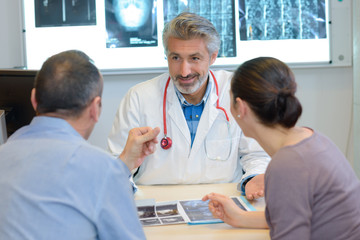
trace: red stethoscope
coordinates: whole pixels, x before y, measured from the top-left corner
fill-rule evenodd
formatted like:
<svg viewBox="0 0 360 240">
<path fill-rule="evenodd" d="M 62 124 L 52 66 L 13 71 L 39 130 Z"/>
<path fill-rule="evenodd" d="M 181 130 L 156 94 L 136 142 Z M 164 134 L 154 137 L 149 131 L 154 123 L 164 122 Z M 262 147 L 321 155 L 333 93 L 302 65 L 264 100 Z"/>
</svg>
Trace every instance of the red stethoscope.
<svg viewBox="0 0 360 240">
<path fill-rule="evenodd" d="M 172 141 L 170 137 L 167 137 L 166 115 L 166 103 L 167 89 L 171 78 L 169 77 L 166 83 L 163 100 L 163 113 L 164 131 L 164 136 L 161 140 L 160 142 L 161 148 L 165 149 L 165 150 L 170 148 L 172 145 Z M 217 81 L 212 71 L 210 71 L 214 81 L 216 89 L 216 93 L 218 97 L 217 100 L 216 104 L 216 108 L 223 111 L 225 115 L 228 122 L 229 122 L 229 118 L 225 109 L 224 108 L 219 106 L 219 99 L 218 86 Z"/>
</svg>

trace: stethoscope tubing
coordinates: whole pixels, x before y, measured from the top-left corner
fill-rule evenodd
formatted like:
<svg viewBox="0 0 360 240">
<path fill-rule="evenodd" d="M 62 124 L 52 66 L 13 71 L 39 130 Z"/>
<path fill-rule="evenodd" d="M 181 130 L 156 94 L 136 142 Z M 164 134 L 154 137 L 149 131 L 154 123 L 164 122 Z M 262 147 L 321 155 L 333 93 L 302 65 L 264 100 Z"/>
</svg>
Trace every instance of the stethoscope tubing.
<svg viewBox="0 0 360 240">
<path fill-rule="evenodd" d="M 171 147 L 172 143 L 172 142 L 171 138 L 167 137 L 167 132 L 166 113 L 166 104 L 167 90 L 171 79 L 170 75 L 165 86 L 163 98 L 163 113 L 164 133 L 164 137 L 161 141 L 160 144 L 163 149 L 168 149 Z M 216 79 L 212 71 L 210 69 L 210 72 L 213 78 L 215 85 L 217 97 L 216 108 L 223 111 L 225 115 L 228 122 L 229 122 L 229 118 L 227 113 L 225 109 L 219 105 L 219 101 L 218 84 Z"/>
</svg>

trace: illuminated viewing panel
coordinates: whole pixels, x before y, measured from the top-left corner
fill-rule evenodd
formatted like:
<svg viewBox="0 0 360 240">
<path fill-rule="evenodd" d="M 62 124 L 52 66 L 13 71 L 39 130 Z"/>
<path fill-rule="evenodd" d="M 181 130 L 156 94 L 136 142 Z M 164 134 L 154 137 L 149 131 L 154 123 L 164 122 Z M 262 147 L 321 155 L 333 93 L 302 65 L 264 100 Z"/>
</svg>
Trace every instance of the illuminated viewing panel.
<svg viewBox="0 0 360 240">
<path fill-rule="evenodd" d="M 168 22 L 182 12 L 187 11 L 196 13 L 208 19 L 212 22 L 220 36 L 221 40 L 221 44 L 219 52 L 219 57 L 236 57 L 236 39 L 235 16 L 235 9 L 233 0 L 227 0 L 217 1 L 213 0 L 197 1 L 166 0 L 165 0 L 163 0 L 164 6 L 164 22 L 167 23 Z"/>
<path fill-rule="evenodd" d="M 280 0 L 282 1 L 265 0 L 261 1 L 257 0 L 239 0 L 240 40 L 278 40 L 301 39 L 327 39 L 326 23 L 325 0 Z"/>
<path fill-rule="evenodd" d="M 69 1 L 69 0 L 54 1 L 48 0 L 44 0 L 40 1 L 35 1 L 35 17 L 36 27 L 43 27 L 66 26 L 75 26 L 92 25 L 96 25 L 96 21 L 95 0 L 89 0 L 85 1 L 73 0 Z"/>
<path fill-rule="evenodd" d="M 109 48 L 132 47 L 149 47 L 158 45 L 157 22 L 157 11 L 156 0 L 151 1 L 145 0 L 106 0 L 105 3 L 106 30 L 107 34 L 106 47 Z"/>
<path fill-rule="evenodd" d="M 88 54 L 99 68 L 105 70 L 137 70 L 159 68 L 165 68 L 167 64 L 162 45 L 162 31 L 164 24 L 183 11 L 194 12 L 210 20 L 215 26 L 221 37 L 221 44 L 218 57 L 214 65 L 225 65 L 236 66 L 249 59 L 260 56 L 272 56 L 288 63 L 322 63 L 330 61 L 329 6 L 328 0 L 203 0 L 199 1 L 191 0 L 63 0 L 59 1 L 43 0 L 23 1 L 25 26 L 26 61 L 28 69 L 39 69 L 46 58 L 61 51 L 72 49 L 79 49 Z"/>
</svg>

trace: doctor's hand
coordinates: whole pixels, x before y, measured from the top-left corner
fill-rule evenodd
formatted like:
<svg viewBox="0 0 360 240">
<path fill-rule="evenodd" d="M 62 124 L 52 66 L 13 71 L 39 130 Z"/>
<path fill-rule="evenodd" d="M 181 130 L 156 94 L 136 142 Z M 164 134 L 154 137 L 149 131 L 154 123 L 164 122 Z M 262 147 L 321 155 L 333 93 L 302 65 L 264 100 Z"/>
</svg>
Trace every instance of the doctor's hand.
<svg viewBox="0 0 360 240">
<path fill-rule="evenodd" d="M 242 225 L 242 221 L 244 221 L 243 216 L 245 212 L 245 211 L 241 209 L 237 206 L 233 200 L 226 196 L 216 193 L 210 193 L 203 197 L 202 200 L 205 201 L 210 200 L 208 205 L 213 217 L 221 219 L 221 220 L 230 225 L 234 227 L 241 227 Z"/>
<path fill-rule="evenodd" d="M 251 200 L 259 198 L 264 196 L 264 174 L 259 174 L 252 178 L 245 186 L 245 194 L 247 199 Z"/>
<path fill-rule="evenodd" d="M 156 138 L 160 131 L 158 127 L 153 129 L 150 127 L 141 127 L 135 128 L 130 130 L 128 136 L 126 144 L 123 151 L 119 157 L 128 167 L 130 171 L 140 166 L 143 162 L 145 157 L 151 154 L 155 151 L 158 141 Z"/>
</svg>

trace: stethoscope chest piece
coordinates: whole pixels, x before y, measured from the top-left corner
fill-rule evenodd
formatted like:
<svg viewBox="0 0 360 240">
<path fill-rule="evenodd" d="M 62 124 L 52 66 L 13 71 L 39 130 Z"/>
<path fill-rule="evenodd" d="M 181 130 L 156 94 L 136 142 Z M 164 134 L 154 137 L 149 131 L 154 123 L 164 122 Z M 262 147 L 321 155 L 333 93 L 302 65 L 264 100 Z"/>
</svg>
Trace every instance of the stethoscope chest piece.
<svg viewBox="0 0 360 240">
<path fill-rule="evenodd" d="M 172 142 L 171 138 L 167 137 L 163 137 L 165 138 L 162 138 L 160 143 L 161 147 L 165 150 L 170 148 L 172 146 Z"/>
</svg>

